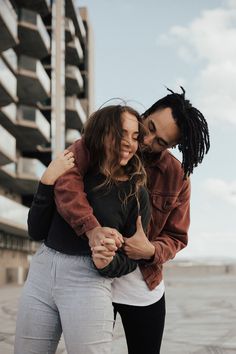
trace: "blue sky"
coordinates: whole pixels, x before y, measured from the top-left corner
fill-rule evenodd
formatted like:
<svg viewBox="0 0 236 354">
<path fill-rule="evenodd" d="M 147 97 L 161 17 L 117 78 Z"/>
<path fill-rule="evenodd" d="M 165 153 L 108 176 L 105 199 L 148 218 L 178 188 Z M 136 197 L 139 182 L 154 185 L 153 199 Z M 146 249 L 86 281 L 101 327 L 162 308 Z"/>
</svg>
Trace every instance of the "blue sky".
<svg viewBox="0 0 236 354">
<path fill-rule="evenodd" d="M 220 260 L 225 259 L 235 259 L 236 241 L 235 221 L 236 209 L 236 161 L 234 153 L 236 137 L 236 0 L 164 0 L 118 0 L 76 0 L 77 6 L 87 6 L 94 35 L 95 102 L 95 109 L 111 97 L 122 97 L 141 112 L 159 98 L 166 94 L 165 85 L 177 91 L 180 84 L 186 88 L 186 96 L 203 112 L 209 123 L 211 138 L 211 150 L 202 164 L 197 168 L 192 177 L 191 224 L 189 236 L 189 246 L 179 254 L 177 258 Z"/>
</svg>

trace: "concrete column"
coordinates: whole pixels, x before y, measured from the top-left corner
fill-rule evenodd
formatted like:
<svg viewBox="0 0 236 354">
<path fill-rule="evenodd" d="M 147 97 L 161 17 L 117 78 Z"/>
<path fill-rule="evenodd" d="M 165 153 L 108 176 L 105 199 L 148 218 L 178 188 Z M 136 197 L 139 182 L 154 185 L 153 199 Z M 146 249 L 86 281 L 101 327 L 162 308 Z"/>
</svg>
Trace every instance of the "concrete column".
<svg viewBox="0 0 236 354">
<path fill-rule="evenodd" d="M 52 136 L 52 156 L 53 158 L 60 152 L 64 149 L 65 145 L 65 0 L 53 0 L 52 7 L 52 55 L 51 59 L 52 63 L 52 82 L 51 80 L 52 98 L 51 130 Z"/>
</svg>

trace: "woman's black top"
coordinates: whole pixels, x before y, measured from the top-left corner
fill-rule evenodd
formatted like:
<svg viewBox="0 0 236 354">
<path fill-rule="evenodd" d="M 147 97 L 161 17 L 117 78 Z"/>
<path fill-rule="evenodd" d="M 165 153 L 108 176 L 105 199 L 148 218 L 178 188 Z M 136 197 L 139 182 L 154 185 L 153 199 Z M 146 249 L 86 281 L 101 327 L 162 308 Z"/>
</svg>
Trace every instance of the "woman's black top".
<svg viewBox="0 0 236 354">
<path fill-rule="evenodd" d="M 91 171 L 86 174 L 84 180 L 85 190 L 89 202 L 93 209 L 94 214 L 101 225 L 117 229 L 123 236 L 128 237 L 132 236 L 136 230 L 136 218 L 141 215 L 144 231 L 146 229 L 150 219 L 150 206 L 148 193 L 145 188 L 140 188 L 138 199 L 139 201 L 139 207 L 135 196 L 128 197 L 127 203 L 123 202 L 125 195 L 129 194 L 132 183 L 129 181 L 120 181 L 110 187 L 104 187 L 96 188 L 104 182 L 105 178 L 102 174 L 95 174 Z M 30 238 L 36 241 L 43 240 L 47 246 L 65 254 L 91 256 L 91 252 L 86 235 L 78 236 L 73 229 L 61 216 L 56 209 L 54 201 L 54 187 L 45 185 L 40 182 L 32 203 L 28 216 L 28 229 Z M 137 266 L 137 262 L 128 258 L 122 250 L 118 250 L 111 263 L 106 267 L 99 271 L 102 275 L 110 277 L 118 277 L 134 270 Z"/>
</svg>

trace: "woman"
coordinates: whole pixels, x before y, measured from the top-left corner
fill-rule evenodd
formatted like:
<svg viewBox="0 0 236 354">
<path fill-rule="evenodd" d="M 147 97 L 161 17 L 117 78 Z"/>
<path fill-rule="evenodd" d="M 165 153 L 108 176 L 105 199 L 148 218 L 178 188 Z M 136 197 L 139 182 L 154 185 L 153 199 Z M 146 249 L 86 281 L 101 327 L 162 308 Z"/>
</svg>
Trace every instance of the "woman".
<svg viewBox="0 0 236 354">
<path fill-rule="evenodd" d="M 44 243 L 33 258 L 27 280 L 24 287 L 20 303 L 17 321 L 15 348 L 15 354 L 25 354 L 34 352 L 38 354 L 55 353 L 61 335 L 63 331 L 67 352 L 71 354 L 110 353 L 111 347 L 113 323 L 113 312 L 111 292 L 111 286 L 112 278 L 127 274 L 137 268 L 137 263 L 131 260 L 119 249 L 115 254 L 116 248 L 113 241 L 109 238 L 104 241 L 95 252 L 103 252 L 107 262 L 95 255 L 93 263 L 87 237 L 78 237 L 73 230 L 58 213 L 54 206 L 53 197 L 53 185 L 60 172 L 56 173 L 57 159 L 48 168 L 43 176 L 29 213 L 28 223 L 29 227 L 29 235 L 35 240 L 44 239 Z M 101 225 L 106 225 L 112 234 L 114 229 L 128 237 L 135 232 L 137 215 L 141 215 L 143 224 L 147 226 L 150 214 L 147 190 L 144 187 L 146 176 L 138 155 L 138 142 L 140 138 L 139 116 L 137 112 L 130 107 L 117 105 L 105 107 L 97 111 L 89 118 L 84 131 L 83 141 L 90 153 L 90 168 L 84 179 L 86 194 Z M 60 158 L 63 162 L 62 173 L 74 165 L 72 153 L 66 152 Z M 101 276 L 95 267 L 94 263 L 103 273 L 106 277 Z"/>
</svg>

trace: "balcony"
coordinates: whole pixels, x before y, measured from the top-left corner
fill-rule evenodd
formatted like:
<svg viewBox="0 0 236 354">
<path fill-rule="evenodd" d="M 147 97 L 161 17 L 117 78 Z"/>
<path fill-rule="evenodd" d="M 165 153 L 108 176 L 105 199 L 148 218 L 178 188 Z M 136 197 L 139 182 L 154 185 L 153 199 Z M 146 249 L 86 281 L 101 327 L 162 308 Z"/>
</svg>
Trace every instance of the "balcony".
<svg viewBox="0 0 236 354">
<path fill-rule="evenodd" d="M 10 190 L 15 193 L 19 193 L 19 188 L 17 184 L 16 177 L 16 163 L 10 163 L 3 166 L 0 166 L 0 184 L 4 186 L 4 188 L 8 188 Z"/>
<path fill-rule="evenodd" d="M 15 52 L 12 48 L 9 49 L 1 53 L 2 57 L 7 65 L 14 74 L 18 73 L 17 72 L 17 56 Z"/>
<path fill-rule="evenodd" d="M 75 29 L 77 35 L 81 41 L 81 43 L 84 43 L 86 38 L 86 30 L 84 26 L 83 21 L 78 10 L 75 5 L 75 1 L 73 0 L 67 0 L 65 1 L 66 5 L 66 17 L 68 17 L 72 19 Z"/>
<path fill-rule="evenodd" d="M 65 67 L 66 85 L 66 95 L 70 96 L 76 94 L 81 93 L 79 92 L 83 91 L 84 87 L 83 79 L 79 69 L 75 66 L 71 66 L 69 65 Z"/>
<path fill-rule="evenodd" d="M 41 177 L 46 168 L 44 164 L 43 164 L 38 160 L 34 158 L 31 158 L 21 157 L 18 159 L 17 168 L 17 173 L 18 177 L 24 178 L 33 179 L 38 181 Z"/>
<path fill-rule="evenodd" d="M 86 120 L 86 115 L 83 109 L 79 100 L 76 96 L 72 96 L 70 97 L 66 97 L 66 128 L 73 129 L 81 130 Z"/>
<path fill-rule="evenodd" d="M 90 113 L 89 106 L 89 100 L 86 98 L 82 98 L 81 97 L 80 102 L 85 113 L 88 118 Z"/>
<path fill-rule="evenodd" d="M 17 138 L 18 146 L 23 150 L 33 150 L 37 148 L 37 145 L 40 145 L 48 143 L 50 139 L 50 124 L 41 112 L 33 107 L 21 105 L 18 109 L 17 116 Z"/>
<path fill-rule="evenodd" d="M 8 0 L 1 0 L 0 15 L 0 31 L 1 35 L 0 46 L 0 52 L 4 51 L 14 46 L 18 43 L 17 32 L 17 16 L 10 3 Z"/>
<path fill-rule="evenodd" d="M 81 135 L 79 131 L 75 129 L 67 129 L 66 132 L 66 145 L 67 147 L 72 144 L 77 140 L 81 138 Z"/>
<path fill-rule="evenodd" d="M 38 13 L 43 17 L 49 14 L 51 10 L 50 9 L 50 0 L 33 0 L 35 1 L 29 0 L 17 0 L 17 5 L 24 8 L 32 10 Z"/>
<path fill-rule="evenodd" d="M 16 78 L 6 65 L 2 59 L 1 57 L 0 60 L 0 106 L 8 105 L 9 104 L 13 102 L 16 102 L 17 100 L 16 94 L 17 82 Z"/>
<path fill-rule="evenodd" d="M 23 236 L 27 236 L 27 224 L 28 208 L 4 196 L 0 195 L 0 229 L 6 232 L 11 234 L 15 234 Z"/>
<path fill-rule="evenodd" d="M 76 37 L 74 37 L 72 41 L 66 44 L 66 56 L 65 58 L 66 64 L 74 65 L 78 66 L 82 61 L 84 57 L 83 52 L 79 39 Z"/>
<path fill-rule="evenodd" d="M 25 195 L 33 195 L 35 192 L 40 178 L 42 174 L 45 169 L 45 167 L 41 162 L 36 159 L 28 158 L 24 158 L 22 157 L 18 159 L 17 163 L 11 163 L 0 167 L 0 183 L 13 192 L 18 194 Z M 29 166 L 24 166 L 27 164 Z"/>
<path fill-rule="evenodd" d="M 68 42 L 72 41 L 75 35 L 75 28 L 73 22 L 70 18 L 65 18 L 65 38 L 66 42 Z"/>
<path fill-rule="evenodd" d="M 50 95 L 50 80 L 40 61 L 23 55 L 19 57 L 18 66 L 19 64 L 18 75 L 18 84 L 17 91 L 19 99 L 25 104 L 36 104 L 37 102 L 46 100 Z"/>
<path fill-rule="evenodd" d="M 25 195 L 33 194 L 35 193 L 37 188 L 38 182 L 43 173 L 45 169 L 45 165 L 43 164 L 38 160 L 34 158 L 32 158 L 20 157 L 17 162 L 16 169 L 16 181 L 18 186 L 18 190 L 20 194 L 27 194 Z"/>
<path fill-rule="evenodd" d="M 6 130 L 0 125 L 0 138 L 1 136 L 0 143 L 0 165 L 4 165 L 14 161 L 16 160 L 16 139 Z"/>
<path fill-rule="evenodd" d="M 13 102 L 12 104 L 2 107 L 0 107 L 0 118 L 1 124 L 9 133 L 15 137 L 15 132 L 17 131 L 16 122 L 16 117 L 17 113 L 16 106 Z"/>
<path fill-rule="evenodd" d="M 21 9 L 20 11 L 18 27 L 18 34 L 20 42 L 18 46 L 17 45 L 17 50 L 19 54 L 24 54 L 36 58 L 41 59 L 45 57 L 49 54 L 50 50 L 50 37 L 44 24 L 39 14 L 35 12 L 25 9 Z"/>
<path fill-rule="evenodd" d="M 5 129 L 6 128 L 12 135 L 12 130 L 16 123 L 16 106 L 13 102 L 12 104 L 2 107 L 0 107 L 0 119 L 1 123 Z"/>
<path fill-rule="evenodd" d="M 38 184 L 38 182 L 42 175 L 45 169 L 45 165 L 38 160 L 34 158 L 19 157 L 17 163 L 13 163 L 0 167 L 0 183 L 13 192 L 18 194 L 25 195 L 33 195 L 36 191 Z"/>
<path fill-rule="evenodd" d="M 17 139 L 17 144 L 20 149 L 26 151 L 37 150 L 38 145 L 42 145 L 47 144 L 50 140 L 50 125 L 47 120 L 41 112 L 37 109 L 33 107 L 28 106 L 20 105 L 16 111 L 16 105 L 13 104 L 0 108 L 0 117 L 2 125 Z"/>
</svg>

